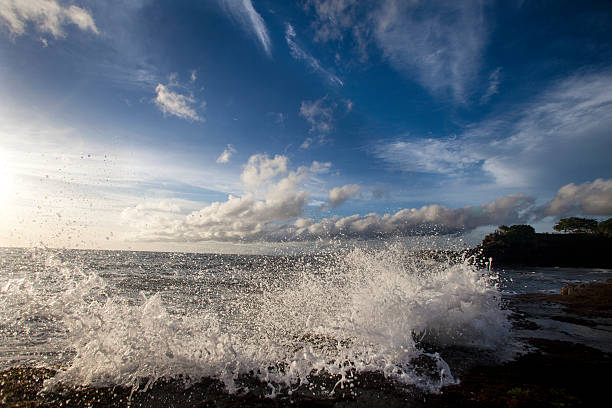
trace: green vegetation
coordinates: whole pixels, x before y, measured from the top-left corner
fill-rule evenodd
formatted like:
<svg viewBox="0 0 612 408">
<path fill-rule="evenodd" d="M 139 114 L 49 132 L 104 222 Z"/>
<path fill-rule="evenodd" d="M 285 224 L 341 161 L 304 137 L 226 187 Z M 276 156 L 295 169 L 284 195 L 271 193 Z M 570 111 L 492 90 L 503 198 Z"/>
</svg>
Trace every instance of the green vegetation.
<svg viewBox="0 0 612 408">
<path fill-rule="evenodd" d="M 552 228 L 556 231 L 562 232 L 579 233 L 593 233 L 597 232 L 598 228 L 598 222 L 594 219 L 574 217 L 560 219 L 559 222 Z"/>
</svg>

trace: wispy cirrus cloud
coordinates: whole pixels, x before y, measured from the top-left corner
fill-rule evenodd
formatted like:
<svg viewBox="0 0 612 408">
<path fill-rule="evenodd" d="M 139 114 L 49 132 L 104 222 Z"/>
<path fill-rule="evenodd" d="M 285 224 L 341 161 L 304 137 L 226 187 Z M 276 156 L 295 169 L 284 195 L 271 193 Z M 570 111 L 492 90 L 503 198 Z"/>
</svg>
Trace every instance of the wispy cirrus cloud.
<svg viewBox="0 0 612 408">
<path fill-rule="evenodd" d="M 90 31 L 96 34 L 100 34 L 92 16 L 89 11 L 75 5 L 63 6 L 55 0 L 2 0 L 0 3 L 0 24 L 7 26 L 11 34 L 16 36 L 25 34 L 27 24 L 33 24 L 39 32 L 51 34 L 54 38 L 65 37 L 64 27 L 68 24 L 74 24 L 84 31 Z"/>
<path fill-rule="evenodd" d="M 442 174 L 452 175 L 476 165 L 483 160 L 479 153 L 470 151 L 464 141 L 453 138 L 436 139 L 432 138 L 422 139 L 415 138 L 404 140 L 397 140 L 372 145 L 373 154 L 393 166 L 407 172 Z"/>
<path fill-rule="evenodd" d="M 242 27 L 245 31 L 254 34 L 257 40 L 268 56 L 272 56 L 272 45 L 265 22 L 260 14 L 255 9 L 251 0 L 219 0 L 224 5 L 226 10 Z"/>
<path fill-rule="evenodd" d="M 497 67 L 489 76 L 489 83 L 488 87 L 486 91 L 481 98 L 481 103 L 487 103 L 493 95 L 499 94 L 499 86 L 501 82 L 501 67 Z"/>
<path fill-rule="evenodd" d="M 426 88 L 436 95 L 450 94 L 455 101 L 464 102 L 468 99 L 471 85 L 477 76 L 483 50 L 487 36 L 486 22 L 483 11 L 483 2 L 479 0 L 458 2 L 448 1 L 441 1 L 422 3 L 387 0 L 373 13 L 374 35 L 376 43 L 382 51 L 386 59 L 399 71 L 415 77 Z"/>
<path fill-rule="evenodd" d="M 612 169 L 607 152 L 612 149 L 612 140 L 609 136 L 609 130 L 612 126 L 612 70 L 577 74 L 553 83 L 531 100 L 483 121 L 467 126 L 464 131 L 452 137 L 438 138 L 422 138 L 406 136 L 392 141 L 378 141 L 369 146 L 375 157 L 380 158 L 391 168 L 403 171 L 450 175 L 471 171 L 482 176 L 491 178 L 495 186 L 507 188 L 528 188 L 545 185 L 554 186 L 559 184 L 559 180 L 587 180 L 610 174 Z"/>
<path fill-rule="evenodd" d="M 488 34 L 484 11 L 485 1 L 473 0 L 458 2 L 442 0 L 426 2 L 391 0 L 369 3 L 352 0 L 311 0 L 307 4 L 316 14 L 313 24 L 315 28 L 315 39 L 321 41 L 342 41 L 348 36 L 352 37 L 362 60 L 368 59 L 368 47 L 375 46 L 382 52 L 382 56 L 397 70 L 414 79 L 436 96 L 450 96 L 455 102 L 464 103 L 468 100 L 480 67 L 482 54 Z"/>
<path fill-rule="evenodd" d="M 292 57 L 297 60 L 302 60 L 315 72 L 323 76 L 331 83 L 335 85 L 342 86 L 344 85 L 343 81 L 336 75 L 322 66 L 318 59 L 317 59 L 303 49 L 297 42 L 295 30 L 291 24 L 287 23 L 285 33 L 285 39 L 289 48 Z"/>
</svg>

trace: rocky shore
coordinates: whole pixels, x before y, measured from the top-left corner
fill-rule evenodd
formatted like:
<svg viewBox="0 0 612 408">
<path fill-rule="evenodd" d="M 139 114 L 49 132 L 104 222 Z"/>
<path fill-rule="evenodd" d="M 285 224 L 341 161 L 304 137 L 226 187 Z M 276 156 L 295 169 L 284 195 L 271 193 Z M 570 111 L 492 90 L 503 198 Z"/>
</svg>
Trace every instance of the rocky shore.
<svg viewBox="0 0 612 408">
<path fill-rule="evenodd" d="M 92 388 L 61 385 L 52 391 L 42 392 L 44 380 L 51 378 L 55 372 L 51 369 L 28 367 L 11 368 L 0 373 L 0 405 L 8 407 L 181 407 L 191 406 L 214 407 L 266 407 L 270 406 L 319 407 L 522 407 L 582 407 L 597 406 L 607 398 L 608 375 L 612 368 L 612 353 L 586 344 L 552 338 L 541 327 L 543 319 L 533 311 L 550 309 L 559 311 L 547 317 L 575 329 L 596 329 L 612 341 L 612 279 L 598 284 L 567 286 L 559 294 L 547 295 L 534 294 L 513 296 L 507 300 L 514 332 L 524 334 L 519 337 L 526 347 L 525 351 L 515 359 L 502 363 L 481 359 L 466 358 L 471 350 L 450 348 L 441 353 L 453 369 L 453 374 L 461 380 L 459 384 L 444 387 L 440 394 L 428 394 L 416 389 L 401 388 L 386 380 L 379 374 L 362 375 L 354 382 L 355 388 L 337 389 L 333 395 L 314 395 L 306 389 L 298 389 L 291 393 L 271 399 L 265 395 L 270 390 L 250 379 L 249 392 L 236 395 L 227 394 L 219 382 L 206 378 L 186 389 L 180 380 L 158 381 L 146 392 L 136 391 L 123 387 Z M 328 386 L 338 379 L 319 377 L 312 380 Z"/>
</svg>

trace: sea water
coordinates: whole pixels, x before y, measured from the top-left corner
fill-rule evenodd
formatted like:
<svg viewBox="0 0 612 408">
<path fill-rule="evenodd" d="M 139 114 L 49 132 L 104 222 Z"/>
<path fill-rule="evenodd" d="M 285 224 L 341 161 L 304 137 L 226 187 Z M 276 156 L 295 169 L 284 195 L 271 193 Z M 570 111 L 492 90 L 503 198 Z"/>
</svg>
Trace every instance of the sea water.
<svg viewBox="0 0 612 408">
<path fill-rule="evenodd" d="M 320 393 L 333 393 L 336 387 L 350 386 L 355 375 L 376 372 L 396 384 L 416 387 L 433 393 L 457 381 L 451 367 L 438 351 L 457 346 L 495 355 L 512 348 L 508 315 L 501 298 L 506 294 L 557 291 L 565 284 L 612 277 L 610 270 L 521 269 L 491 270 L 475 265 L 472 259 L 436 260 L 412 253 L 400 244 L 373 249 L 353 248 L 301 256 L 259 256 L 140 252 L 0 248 L 0 368 L 21 365 L 45 366 L 59 369 L 55 378 L 46 384 L 52 388 L 55 382 L 97 386 L 122 385 L 142 389 L 161 377 L 197 381 L 203 377 L 221 380 L 229 394 L 246 390 L 240 378 L 251 377 L 268 386 L 270 397 L 309 385 L 315 376 L 328 376 L 335 381 Z"/>
</svg>

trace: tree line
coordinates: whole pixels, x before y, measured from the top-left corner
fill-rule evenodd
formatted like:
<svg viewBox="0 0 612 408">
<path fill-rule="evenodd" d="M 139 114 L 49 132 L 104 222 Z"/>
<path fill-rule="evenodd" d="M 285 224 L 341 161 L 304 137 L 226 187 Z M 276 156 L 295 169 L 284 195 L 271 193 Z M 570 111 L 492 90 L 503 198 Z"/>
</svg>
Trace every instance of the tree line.
<svg viewBox="0 0 612 408">
<path fill-rule="evenodd" d="M 569 217 L 567 218 L 561 218 L 558 223 L 553 226 L 554 231 L 568 233 L 600 233 L 608 236 L 612 236 L 612 218 L 599 222 L 594 219 L 575 217 Z"/>
</svg>

